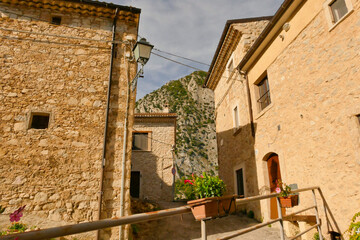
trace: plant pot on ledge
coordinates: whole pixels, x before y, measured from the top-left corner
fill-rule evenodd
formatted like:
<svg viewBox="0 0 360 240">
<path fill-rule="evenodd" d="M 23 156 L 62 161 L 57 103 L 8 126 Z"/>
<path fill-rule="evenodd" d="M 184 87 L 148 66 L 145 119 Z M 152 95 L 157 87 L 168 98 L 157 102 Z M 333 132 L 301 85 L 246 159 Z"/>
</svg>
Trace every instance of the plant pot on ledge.
<svg viewBox="0 0 360 240">
<path fill-rule="evenodd" d="M 201 220 L 205 219 L 216 218 L 226 216 L 234 212 L 235 212 L 236 207 L 235 206 L 235 196 L 237 195 L 228 195 L 230 196 L 204 198 L 190 201 L 187 202 L 191 207 L 192 212 L 196 220 Z"/>
<path fill-rule="evenodd" d="M 298 205 L 298 195 L 289 195 L 286 197 L 279 197 L 280 201 L 281 207 L 286 208 L 291 208 Z"/>
</svg>

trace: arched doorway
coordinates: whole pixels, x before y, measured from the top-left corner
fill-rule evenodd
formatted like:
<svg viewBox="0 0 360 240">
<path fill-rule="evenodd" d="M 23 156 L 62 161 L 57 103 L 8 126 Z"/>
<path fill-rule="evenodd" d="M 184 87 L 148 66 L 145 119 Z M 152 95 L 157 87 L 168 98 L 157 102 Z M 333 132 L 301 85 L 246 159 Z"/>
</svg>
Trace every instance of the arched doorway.
<svg viewBox="0 0 360 240">
<path fill-rule="evenodd" d="M 267 162 L 268 174 L 269 176 L 270 190 L 271 193 L 274 193 L 277 186 L 277 181 L 281 180 L 281 174 L 279 161 L 278 156 L 277 154 L 273 153 L 268 157 Z M 271 198 L 270 201 L 270 219 L 274 219 L 278 218 L 277 203 L 276 198 Z M 282 208 L 282 214 L 285 215 L 285 210 L 286 209 Z"/>
</svg>

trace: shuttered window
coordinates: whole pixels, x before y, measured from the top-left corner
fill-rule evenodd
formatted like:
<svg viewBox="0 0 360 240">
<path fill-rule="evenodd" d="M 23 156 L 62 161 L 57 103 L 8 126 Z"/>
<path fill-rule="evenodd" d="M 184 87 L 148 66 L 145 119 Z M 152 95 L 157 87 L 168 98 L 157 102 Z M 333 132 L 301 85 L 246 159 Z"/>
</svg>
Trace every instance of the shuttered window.
<svg viewBox="0 0 360 240">
<path fill-rule="evenodd" d="M 132 150 L 138 150 L 149 151 L 149 133 L 133 133 L 133 139 L 132 146 Z"/>
</svg>

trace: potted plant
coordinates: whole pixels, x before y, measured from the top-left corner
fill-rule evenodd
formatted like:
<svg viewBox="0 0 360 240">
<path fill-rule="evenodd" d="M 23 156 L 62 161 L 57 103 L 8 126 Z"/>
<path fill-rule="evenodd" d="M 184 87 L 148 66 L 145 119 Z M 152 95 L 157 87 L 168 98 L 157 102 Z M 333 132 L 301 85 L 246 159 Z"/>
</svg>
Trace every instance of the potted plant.
<svg viewBox="0 0 360 240">
<path fill-rule="evenodd" d="M 277 181 L 277 188 L 275 189 L 276 193 L 278 193 L 280 197 L 279 196 L 281 207 L 286 208 L 290 208 L 298 205 L 298 195 L 294 194 L 291 194 L 291 188 L 287 185 L 281 181 Z"/>
<path fill-rule="evenodd" d="M 200 220 L 208 218 L 214 218 L 224 216 L 230 213 L 235 211 L 235 195 L 227 196 L 223 196 L 226 190 L 225 183 L 217 176 L 211 176 L 205 173 L 201 176 L 197 176 L 193 174 L 190 178 L 183 178 L 178 181 L 176 185 L 177 189 L 177 194 L 181 196 L 185 196 L 186 199 L 191 201 L 186 202 L 191 206 L 192 212 L 196 220 Z"/>
</svg>

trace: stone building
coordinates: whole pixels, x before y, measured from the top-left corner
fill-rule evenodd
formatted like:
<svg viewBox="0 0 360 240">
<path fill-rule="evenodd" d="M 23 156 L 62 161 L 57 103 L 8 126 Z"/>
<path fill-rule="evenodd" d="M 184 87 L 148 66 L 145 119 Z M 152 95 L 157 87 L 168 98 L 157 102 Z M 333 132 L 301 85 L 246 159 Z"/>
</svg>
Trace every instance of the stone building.
<svg viewBox="0 0 360 240">
<path fill-rule="evenodd" d="M 136 113 L 135 116 L 133 131 L 133 143 L 132 147 L 133 151 L 132 155 L 131 182 L 131 196 L 136 198 L 160 201 L 173 201 L 174 174 L 171 173 L 174 166 L 174 152 L 176 133 L 176 121 L 177 115 L 174 113 Z"/>
<path fill-rule="evenodd" d="M 0 0 L 0 62 L 1 68 L 0 79 L 0 205 L 7 207 L 6 214 L 21 206 L 26 205 L 23 221 L 42 228 L 120 216 L 122 210 L 124 215 L 129 214 L 130 184 L 131 134 L 123 134 L 132 129 L 135 100 L 135 93 L 128 88 L 130 82 L 135 75 L 137 66 L 135 61 L 131 60 L 132 48 L 137 38 L 140 9 L 95 1 L 68 0 Z M 118 238 L 118 227 L 101 232 L 101 239 Z M 95 232 L 84 234 L 77 238 L 94 239 Z M 8 218 L 2 215 L 0 229 L 8 225 Z M 125 180 L 122 188 L 122 172 Z M 125 159 L 122 155 L 126 151 Z"/>
<path fill-rule="evenodd" d="M 360 54 L 360 34 L 358 30 L 360 22 L 360 0 L 338 0 L 290 1 L 286 0 L 269 22 L 263 19 L 248 19 L 228 21 L 211 65 L 205 84 L 208 88 L 213 89 L 215 95 L 216 121 L 219 161 L 219 174 L 225 181 L 231 193 L 245 194 L 245 197 L 273 192 L 276 186 L 273 180 L 280 179 L 287 184 L 297 184 L 298 188 L 320 186 L 342 233 L 348 228 L 351 218 L 360 208 Z M 264 200 L 259 203 L 245 207 L 254 210 L 257 219 L 277 218 L 274 200 Z M 300 207 L 286 210 L 286 214 L 313 204 L 312 195 L 301 193 L 300 198 Z M 326 222 L 334 226 L 334 222 L 327 222 L 324 213 L 324 209 L 320 207 L 323 231 L 327 233 Z M 293 225 L 303 230 L 306 223 L 293 221 Z M 307 211 L 305 215 L 314 215 L 314 211 Z"/>
</svg>

